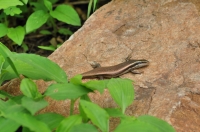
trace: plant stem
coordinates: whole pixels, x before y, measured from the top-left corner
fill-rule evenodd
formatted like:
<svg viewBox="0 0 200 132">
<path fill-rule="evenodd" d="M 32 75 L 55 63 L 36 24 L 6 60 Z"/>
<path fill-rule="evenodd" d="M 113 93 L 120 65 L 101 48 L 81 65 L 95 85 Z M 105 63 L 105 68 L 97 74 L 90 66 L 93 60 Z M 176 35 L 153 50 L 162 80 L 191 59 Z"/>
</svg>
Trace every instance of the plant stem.
<svg viewBox="0 0 200 132">
<path fill-rule="evenodd" d="M 74 114 L 73 113 L 74 108 L 73 110 L 74 107 L 74 104 L 76 100 L 72 99 L 71 101 L 70 108 L 70 115 Z"/>
</svg>

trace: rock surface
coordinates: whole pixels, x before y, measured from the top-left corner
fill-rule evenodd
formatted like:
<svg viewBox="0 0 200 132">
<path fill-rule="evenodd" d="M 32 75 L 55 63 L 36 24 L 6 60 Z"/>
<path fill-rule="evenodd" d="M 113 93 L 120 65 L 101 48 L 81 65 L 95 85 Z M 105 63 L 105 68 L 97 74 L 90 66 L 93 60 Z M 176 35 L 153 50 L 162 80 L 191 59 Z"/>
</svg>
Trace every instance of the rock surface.
<svg viewBox="0 0 200 132">
<path fill-rule="evenodd" d="M 178 132 L 196 132 L 200 130 L 200 43 L 200 25 L 199 8 L 200 2 L 193 0 L 171 1 L 162 0 L 158 1 L 150 0 L 114 0 L 102 7 L 93 14 L 86 22 L 80 30 L 76 33 L 49 57 L 52 60 L 57 63 L 65 70 L 69 77 L 92 69 L 89 63 L 91 61 L 99 62 L 103 66 L 111 66 L 123 62 L 125 58 L 131 55 L 132 59 L 146 59 L 150 61 L 150 66 L 144 69 L 144 74 L 133 75 L 129 73 L 120 77 L 124 78 L 128 78 L 135 81 L 136 99 L 134 103 L 125 111 L 129 115 L 136 115 L 149 114 L 163 119 L 173 125 Z M 98 93 L 90 94 L 91 99 L 103 107 L 115 107 L 116 105 L 112 100 L 108 92 L 106 90 L 102 96 Z M 54 101 L 49 98 L 50 106 L 43 111 L 54 111 L 66 115 L 69 110 L 69 101 Z M 41 81 L 37 83 L 42 87 L 42 92 L 47 84 Z M 113 130 L 117 124 L 114 120 L 111 123 L 111 130 Z M 9 89 L 8 87 L 4 86 L 4 89 Z"/>
</svg>

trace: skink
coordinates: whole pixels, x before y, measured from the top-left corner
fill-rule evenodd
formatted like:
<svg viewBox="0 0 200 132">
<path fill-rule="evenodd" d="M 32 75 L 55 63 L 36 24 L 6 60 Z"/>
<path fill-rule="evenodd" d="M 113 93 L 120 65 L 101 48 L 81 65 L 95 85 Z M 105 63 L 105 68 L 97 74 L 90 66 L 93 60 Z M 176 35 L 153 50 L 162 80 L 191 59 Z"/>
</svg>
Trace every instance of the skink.
<svg viewBox="0 0 200 132">
<path fill-rule="evenodd" d="M 108 78 L 117 77 L 123 74 L 130 72 L 135 73 L 139 73 L 134 71 L 136 69 L 137 69 L 148 66 L 149 65 L 149 61 L 145 60 L 130 60 L 128 61 L 127 61 L 123 63 L 117 65 L 105 67 L 99 67 L 87 72 L 80 74 L 84 77 L 82 78 Z"/>
</svg>

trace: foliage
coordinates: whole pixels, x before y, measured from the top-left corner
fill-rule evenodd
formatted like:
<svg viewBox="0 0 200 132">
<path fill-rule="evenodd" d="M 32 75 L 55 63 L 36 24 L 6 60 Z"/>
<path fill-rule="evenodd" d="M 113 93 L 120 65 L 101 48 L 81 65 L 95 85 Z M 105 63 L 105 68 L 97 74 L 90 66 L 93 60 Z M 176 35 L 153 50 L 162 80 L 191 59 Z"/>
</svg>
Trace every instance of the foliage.
<svg viewBox="0 0 200 132">
<path fill-rule="evenodd" d="M 52 34 L 54 35 L 58 32 L 65 35 L 70 35 L 73 33 L 72 32 L 65 28 L 58 29 L 57 22 L 56 20 L 61 21 L 61 22 L 75 26 L 80 26 L 81 24 L 80 19 L 76 11 L 71 6 L 64 4 L 59 5 L 55 7 L 52 5 L 59 1 L 57 0 L 25 0 L 10 0 L 8 1 L 4 0 L 0 0 L 0 38 L 6 36 L 11 39 L 14 43 L 20 46 L 22 46 L 25 35 L 26 35 L 39 29 L 41 34 Z M 51 31 L 45 30 L 41 30 L 40 27 L 44 25 L 46 25 L 49 29 L 53 28 L 53 30 Z M 39 47 L 50 50 L 55 50 L 55 46 L 54 48 L 50 47 Z M 21 21 L 24 21 L 25 19 L 26 23 L 20 25 L 16 25 Z"/>
<path fill-rule="evenodd" d="M 90 0 L 88 5 L 88 9 L 87 16 L 88 18 L 91 12 L 92 9 L 93 13 L 96 9 L 96 6 L 98 2 L 98 0 Z"/>
<path fill-rule="evenodd" d="M 96 132 L 100 131 L 105 132 L 109 132 L 109 118 L 120 118 L 121 121 L 113 132 L 130 132 L 134 131 L 143 132 L 175 132 L 174 128 L 164 121 L 155 117 L 146 115 L 135 117 L 126 115 L 125 111 L 129 105 L 134 101 L 134 93 L 132 81 L 128 79 L 122 79 L 118 78 L 107 80 L 94 80 L 84 83 L 82 81 L 82 76 L 78 75 L 72 78 L 68 82 L 67 76 L 63 70 L 56 64 L 46 58 L 31 54 L 18 54 L 11 52 L 2 44 L 0 44 L 0 85 L 6 80 L 18 77 L 21 79 L 20 89 L 23 94 L 19 96 L 13 96 L 1 90 L 0 91 L 0 128 L 1 132 L 14 132 L 22 125 L 22 132 L 28 132 L 32 131 L 39 132 L 49 132 L 53 131 L 60 132 L 77 132 L 81 131 L 88 132 Z M 48 106 L 48 102 L 43 98 L 50 97 L 56 100 L 64 100 L 68 99 L 71 100 L 70 112 L 70 116 L 66 117 L 55 113 L 39 113 L 40 110 Z M 118 108 L 102 108 L 96 104 L 91 102 L 88 95 L 91 92 L 95 90 L 102 93 L 106 87 L 109 91 L 112 97 L 118 106 Z M 55 81 L 47 87 L 46 91 L 42 94 L 38 91 L 38 87 L 32 79 L 36 80 L 38 79 L 42 79 L 46 81 Z M 80 114 L 73 114 L 74 102 L 79 99 L 79 110 Z M 25 76 L 22 79 L 21 75 Z"/>
</svg>

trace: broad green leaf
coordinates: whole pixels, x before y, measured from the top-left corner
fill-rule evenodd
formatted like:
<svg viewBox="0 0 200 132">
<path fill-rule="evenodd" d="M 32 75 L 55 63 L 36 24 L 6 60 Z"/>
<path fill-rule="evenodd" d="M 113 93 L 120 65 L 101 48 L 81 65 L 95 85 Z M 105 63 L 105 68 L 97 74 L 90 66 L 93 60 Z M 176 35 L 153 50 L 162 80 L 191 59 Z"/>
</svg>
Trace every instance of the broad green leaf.
<svg viewBox="0 0 200 132">
<path fill-rule="evenodd" d="M 74 33 L 68 29 L 64 28 L 61 28 L 57 31 L 61 34 L 66 35 L 72 35 Z"/>
<path fill-rule="evenodd" d="M 12 16 L 21 14 L 22 12 L 20 8 L 13 6 L 11 7 L 10 7 L 6 9 L 4 9 L 4 13 L 7 15 L 8 15 Z"/>
<path fill-rule="evenodd" d="M 7 60 L 10 66 L 18 78 L 19 76 L 20 78 L 20 76 L 16 68 L 13 63 L 13 62 L 10 57 L 7 57 Z"/>
<path fill-rule="evenodd" d="M 43 11 L 44 10 L 39 10 L 34 12 L 29 16 L 29 17 L 26 23 L 26 32 L 29 33 L 40 27 L 45 23 L 46 23 L 49 17 L 49 14 Z"/>
<path fill-rule="evenodd" d="M 91 124 L 87 124 L 81 123 L 83 124 L 79 124 L 72 127 L 69 131 L 70 132 L 99 132 L 96 127 Z"/>
<path fill-rule="evenodd" d="M 2 94 L 1 91 L 3 90 L 0 90 L 0 99 L 5 100 L 6 100 L 6 95 Z"/>
<path fill-rule="evenodd" d="M 70 78 L 70 83 L 72 83 L 78 85 L 82 85 L 83 84 L 82 81 L 82 76 L 78 74 L 78 75 L 73 76 L 75 77 Z"/>
<path fill-rule="evenodd" d="M 22 98 L 25 96 L 23 95 L 17 95 L 19 96 L 14 96 L 10 97 L 11 100 L 18 104 L 21 104 Z M 31 112 L 26 111 L 29 113 Z"/>
<path fill-rule="evenodd" d="M 12 96 L 6 92 L 2 90 L 0 90 L 0 98 L 3 99 L 8 98 L 12 98 L 14 96 Z"/>
<path fill-rule="evenodd" d="M 112 117 L 126 117 L 126 115 L 125 115 L 121 112 L 119 108 L 104 108 L 111 118 Z"/>
<path fill-rule="evenodd" d="M 46 12 L 48 12 L 48 10 L 44 4 L 43 0 L 38 0 L 40 1 L 36 1 L 32 2 L 34 1 L 29 1 L 30 5 L 33 6 L 33 10 L 36 11 L 42 10 Z"/>
<path fill-rule="evenodd" d="M 0 37 L 2 37 L 6 35 L 8 31 L 8 29 L 6 25 L 2 23 L 0 23 Z"/>
<path fill-rule="evenodd" d="M 107 82 L 108 84 L 108 80 L 92 80 L 85 83 L 82 83 L 82 76 L 81 75 L 77 75 L 73 77 L 70 79 L 70 82 L 77 85 L 81 85 L 92 90 L 97 90 L 101 93 L 103 93 L 103 92 L 106 87 Z"/>
<path fill-rule="evenodd" d="M 23 3 L 19 0 L 0 0 L 0 9 L 5 9 L 11 6 L 23 5 Z"/>
<path fill-rule="evenodd" d="M 106 132 L 108 132 L 109 128 L 109 116 L 107 112 L 96 104 L 83 100 L 80 100 L 80 106 L 81 106 L 83 110 L 90 119 L 91 119 L 92 123 L 99 127 L 100 130 L 101 128 L 101 131 Z"/>
<path fill-rule="evenodd" d="M 151 125 L 142 121 L 135 119 L 123 119 L 121 122 L 114 131 L 115 132 L 161 132 L 163 131 L 159 131 L 159 129 L 154 126 Z"/>
<path fill-rule="evenodd" d="M 81 123 L 82 121 L 82 119 L 80 115 L 72 115 L 74 116 L 70 116 L 63 120 L 58 127 L 56 131 L 57 132 L 69 132 L 69 131 L 73 126 Z"/>
<path fill-rule="evenodd" d="M 19 126 L 20 128 L 20 124 L 19 124 L 12 120 L 4 118 L 5 117 L 0 117 L 0 128 L 1 132 L 15 132 L 18 128 Z"/>
<path fill-rule="evenodd" d="M 12 54 L 12 53 L 5 45 L 0 42 L 0 54 L 4 57 L 5 61 L 7 57 L 11 56 Z M 4 64 L 3 66 L 4 70 L 9 64 L 6 60 Z"/>
<path fill-rule="evenodd" d="M 152 116 L 146 115 L 144 115 L 137 118 L 139 121 L 142 121 L 146 123 L 156 127 L 156 128 L 160 130 L 160 132 L 175 132 L 175 129 L 170 125 L 166 122 L 158 118 Z"/>
<path fill-rule="evenodd" d="M 15 112 L 20 113 L 20 112 L 24 113 L 28 113 L 28 111 L 22 106 L 18 104 L 10 99 L 9 100 L 5 102 L 5 101 L 0 100 L 0 111 L 1 115 L 6 116 L 7 114 L 11 114 Z"/>
<path fill-rule="evenodd" d="M 22 0 L 23 2 L 23 3 L 27 4 L 28 2 L 28 0 Z"/>
<path fill-rule="evenodd" d="M 65 71 L 64 71 L 55 63 L 44 57 L 42 57 L 38 55 L 21 53 L 22 54 L 17 54 L 17 53 L 11 56 L 11 57 L 14 64 L 19 74 L 25 75 L 27 77 L 33 79 L 42 79 L 46 81 L 54 80 L 57 82 L 67 82 L 67 77 Z M 13 73 L 13 71 L 10 66 L 6 69 L 7 70 L 11 73 Z"/>
<path fill-rule="evenodd" d="M 91 80 L 87 82 L 82 84 L 84 86 L 92 90 L 96 90 L 100 92 L 101 93 L 103 93 L 105 88 L 106 88 L 107 80 Z"/>
<path fill-rule="evenodd" d="M 42 122 L 38 120 L 33 116 L 30 115 L 30 114 L 19 112 L 12 112 L 14 113 L 7 114 L 5 117 L 9 119 L 11 119 L 20 124 L 28 128 L 32 131 L 37 132 L 51 132 L 50 128 L 43 122 Z"/>
<path fill-rule="evenodd" d="M 77 13 L 71 6 L 67 5 L 60 5 L 58 6 L 57 6 L 55 10 L 50 12 L 50 15 L 55 18 L 59 20 L 60 21 L 76 26 L 80 26 L 81 24 L 80 19 Z"/>
<path fill-rule="evenodd" d="M 42 30 L 41 29 L 40 34 L 47 35 L 51 35 L 53 33 L 48 30 Z"/>
<path fill-rule="evenodd" d="M 34 100 L 30 98 L 27 97 L 23 97 L 22 100 L 22 106 L 23 106 L 28 110 L 29 110 L 32 115 L 33 115 L 40 110 L 44 108 L 48 105 L 48 102 L 46 100 L 42 99 Z"/>
<path fill-rule="evenodd" d="M 25 78 L 21 81 L 20 85 L 20 89 L 23 94 L 27 97 L 34 99 L 36 99 L 42 96 L 39 92 L 36 83 L 35 85 L 35 81 L 34 83 L 31 79 Z"/>
<path fill-rule="evenodd" d="M 21 45 L 23 41 L 25 35 L 25 31 L 23 27 L 19 26 L 15 28 L 9 28 L 8 30 L 8 34 L 7 32 L 8 37 L 16 43 L 16 44 Z"/>
<path fill-rule="evenodd" d="M 28 45 L 24 43 L 22 43 L 21 47 L 22 47 L 24 52 L 27 52 L 29 49 Z"/>
<path fill-rule="evenodd" d="M 48 127 L 52 130 L 56 128 L 57 128 L 60 123 L 65 117 L 59 114 L 55 113 L 46 113 L 42 114 L 36 115 L 36 118 L 41 121 L 48 125 Z"/>
<path fill-rule="evenodd" d="M 30 98 L 35 99 L 40 98 L 42 96 L 38 90 L 37 85 L 35 84 L 36 83 L 31 80 L 32 79 L 25 78 L 21 81 L 20 85 L 20 89 L 24 95 Z"/>
<path fill-rule="evenodd" d="M 71 84 L 72 83 L 66 83 L 62 84 L 53 84 L 49 86 L 45 93 L 46 96 L 49 96 L 54 99 L 59 100 L 72 99 L 76 99 L 90 92 L 90 90 L 83 87 L 83 86 Z"/>
<path fill-rule="evenodd" d="M 124 113 L 126 108 L 133 102 L 134 98 L 134 90 L 133 86 L 132 81 L 131 81 L 127 79 L 121 79 L 119 78 L 113 79 L 114 78 L 110 79 L 107 85 L 109 91 L 112 97 L 115 101 L 121 108 L 122 109 L 122 113 Z"/>
<path fill-rule="evenodd" d="M 82 119 L 83 123 L 87 123 L 89 120 L 89 119 L 83 109 L 80 105 L 80 102 L 79 104 L 79 110 L 80 114 L 82 117 Z M 88 95 L 84 95 L 79 99 L 83 100 L 87 100 L 85 101 L 91 102 L 91 101 Z"/>
<path fill-rule="evenodd" d="M 53 4 L 54 4 L 58 2 L 60 0 L 48 0 Z"/>
<path fill-rule="evenodd" d="M 44 4 L 49 11 L 52 11 L 52 3 L 48 0 L 44 0 Z"/>
<path fill-rule="evenodd" d="M 11 79 L 19 77 L 13 72 L 14 73 L 10 73 L 6 70 L 2 69 L 0 76 L 0 85 L 6 80 L 10 80 Z"/>
</svg>

